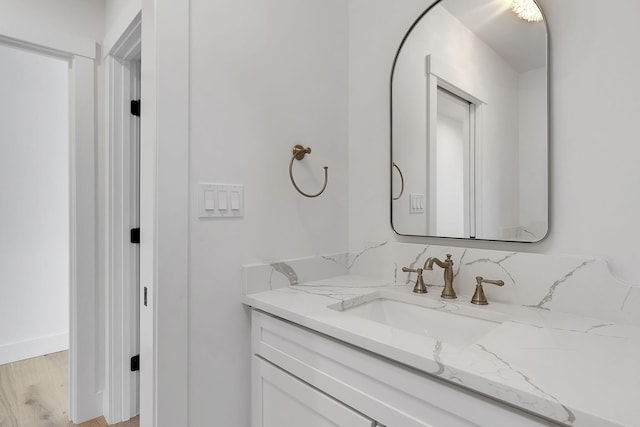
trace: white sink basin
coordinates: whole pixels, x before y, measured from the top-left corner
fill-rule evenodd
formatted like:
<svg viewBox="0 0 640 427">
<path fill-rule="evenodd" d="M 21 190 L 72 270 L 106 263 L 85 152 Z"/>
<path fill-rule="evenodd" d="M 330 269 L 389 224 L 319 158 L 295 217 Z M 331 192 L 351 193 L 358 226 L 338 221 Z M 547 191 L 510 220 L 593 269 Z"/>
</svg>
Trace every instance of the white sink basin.
<svg viewBox="0 0 640 427">
<path fill-rule="evenodd" d="M 342 311 L 348 315 L 365 319 L 409 332 L 424 335 L 443 342 L 458 345 L 469 345 L 474 343 L 505 320 L 503 315 L 481 309 L 425 299 L 421 300 L 417 297 L 398 295 L 390 295 L 379 292 L 365 299 L 366 302 L 351 306 L 343 304 L 333 304 L 330 308 Z"/>
</svg>

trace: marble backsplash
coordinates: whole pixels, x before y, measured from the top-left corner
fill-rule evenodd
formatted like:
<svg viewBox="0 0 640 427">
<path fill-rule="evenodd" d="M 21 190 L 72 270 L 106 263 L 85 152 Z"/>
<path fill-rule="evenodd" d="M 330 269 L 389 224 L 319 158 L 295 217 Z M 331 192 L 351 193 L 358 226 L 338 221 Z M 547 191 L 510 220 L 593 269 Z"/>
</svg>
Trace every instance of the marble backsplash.
<svg viewBox="0 0 640 427">
<path fill-rule="evenodd" d="M 418 268 L 423 266 L 426 259 L 433 256 L 443 260 L 450 253 L 454 262 L 454 285 L 459 299 L 470 298 L 475 289 L 475 276 L 481 276 L 487 279 L 501 279 L 506 283 L 502 288 L 487 284 L 483 288 L 489 301 L 525 306 L 541 310 L 563 312 L 598 318 L 617 323 L 640 324 L 640 286 L 622 282 L 612 275 L 605 260 L 593 258 L 510 252 L 394 242 L 379 242 L 367 246 L 359 252 L 333 254 L 243 266 L 243 292 L 249 294 L 349 274 L 370 277 L 387 282 L 391 285 L 415 283 L 416 273 L 402 273 L 402 267 Z M 423 276 L 430 292 L 440 292 L 443 285 L 443 270 L 435 265 L 433 271 L 425 271 Z"/>
<path fill-rule="evenodd" d="M 295 285 L 349 274 L 349 253 L 344 253 L 322 256 L 317 256 L 283 260 L 270 263 L 260 263 L 243 265 L 243 293 L 246 295 Z"/>
</svg>

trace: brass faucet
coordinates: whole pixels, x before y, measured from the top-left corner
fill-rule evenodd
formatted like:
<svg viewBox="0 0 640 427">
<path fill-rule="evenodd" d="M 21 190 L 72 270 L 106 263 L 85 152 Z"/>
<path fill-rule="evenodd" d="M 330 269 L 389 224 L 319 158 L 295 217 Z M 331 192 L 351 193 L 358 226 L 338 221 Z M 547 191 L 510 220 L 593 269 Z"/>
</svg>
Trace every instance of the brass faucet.
<svg viewBox="0 0 640 427">
<path fill-rule="evenodd" d="M 423 270 L 433 270 L 433 265 L 434 263 L 444 269 L 444 289 L 441 294 L 441 297 L 447 299 L 453 299 L 457 298 L 456 294 L 453 287 L 453 265 L 454 263 L 451 258 L 452 254 L 447 254 L 447 260 L 442 261 L 434 257 L 430 257 L 426 260 L 423 268 L 413 269 L 403 267 L 402 272 L 416 272 L 418 275 L 413 291 L 416 293 L 427 293 L 427 289 L 424 283 L 423 276 Z"/>
</svg>

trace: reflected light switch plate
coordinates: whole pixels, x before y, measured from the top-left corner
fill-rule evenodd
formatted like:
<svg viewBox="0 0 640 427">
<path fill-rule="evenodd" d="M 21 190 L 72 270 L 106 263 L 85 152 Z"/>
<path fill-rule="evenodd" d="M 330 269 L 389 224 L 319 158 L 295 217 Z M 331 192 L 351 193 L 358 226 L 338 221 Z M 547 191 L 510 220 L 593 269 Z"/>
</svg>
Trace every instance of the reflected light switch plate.
<svg viewBox="0 0 640 427">
<path fill-rule="evenodd" d="M 409 213 L 414 214 L 425 213 L 425 194 L 419 193 L 411 193 L 409 199 L 410 208 Z"/>
</svg>

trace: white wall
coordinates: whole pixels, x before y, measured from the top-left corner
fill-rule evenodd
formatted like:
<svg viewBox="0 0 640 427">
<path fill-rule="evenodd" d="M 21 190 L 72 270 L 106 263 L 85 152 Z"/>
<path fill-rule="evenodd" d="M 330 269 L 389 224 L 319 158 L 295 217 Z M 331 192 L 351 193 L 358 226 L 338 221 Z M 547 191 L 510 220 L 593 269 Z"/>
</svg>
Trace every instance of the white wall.
<svg viewBox="0 0 640 427">
<path fill-rule="evenodd" d="M 142 8 L 142 0 L 104 0 L 104 38 L 102 41 L 102 53 L 104 56 L 108 55 L 113 47 L 135 18 Z"/>
<path fill-rule="evenodd" d="M 0 44 L 0 94 L 0 194 L 3 201 L 0 215 L 0 326 L 0 364 L 62 350 L 68 348 L 69 316 L 69 175 L 68 64 L 66 60 Z"/>
<path fill-rule="evenodd" d="M 101 40 L 104 34 L 104 0 L 22 0 L 18 1 L 12 0 L 0 0 L 0 20 L 1 28 L 11 27 L 15 25 L 36 28 L 43 33 L 52 32 L 58 34 L 71 34 L 76 37 L 82 37 L 94 40 Z"/>
<path fill-rule="evenodd" d="M 189 297 L 189 426 L 211 425 L 212 416 L 216 425 L 249 426 L 250 374 L 249 314 L 240 302 L 241 264 L 340 251 L 347 249 L 347 217 L 348 59 L 347 2 L 340 0 L 269 0 L 260 2 L 245 0 L 191 0 L 190 178 L 191 196 Z M 245 184 L 245 215 L 244 219 L 202 220 L 197 219 L 197 191 L 199 181 Z M 299 185 L 308 192 L 320 190 L 323 178 L 322 166 L 329 166 L 329 181 L 325 194 L 315 199 L 307 199 L 298 194 L 289 182 L 288 169 L 292 147 L 297 143 L 312 147 L 313 153 L 293 166 Z M 369 158 L 365 150 L 360 156 Z"/>
<path fill-rule="evenodd" d="M 126 19 L 125 17 L 137 14 L 137 12 L 141 10 L 141 0 L 105 0 L 104 4 L 105 8 L 104 16 L 106 33 L 108 33 L 110 29 L 118 25 L 121 20 Z"/>
<path fill-rule="evenodd" d="M 551 229 L 549 237 L 540 243 L 526 244 L 477 242 L 419 238 L 398 238 L 389 227 L 389 193 L 388 96 L 389 72 L 395 51 L 407 28 L 427 5 L 424 1 L 408 0 L 399 3 L 386 0 L 350 0 L 350 100 L 349 227 L 350 245 L 357 249 L 363 242 L 375 240 L 393 240 L 545 253 L 599 255 L 609 258 L 614 274 L 638 284 L 637 265 L 640 258 L 639 232 L 636 222 L 640 215 L 640 200 L 635 189 L 640 188 L 640 170 L 637 166 L 640 151 L 635 124 L 640 113 L 640 106 L 637 101 L 640 91 L 635 70 L 640 66 L 640 57 L 635 53 L 634 40 L 640 39 L 640 29 L 635 22 L 640 13 L 640 3 L 629 0 L 616 2 L 615 6 L 593 0 L 540 1 L 548 22 L 551 47 L 551 173 Z M 354 155 L 364 149 L 369 153 L 366 160 Z"/>
</svg>

